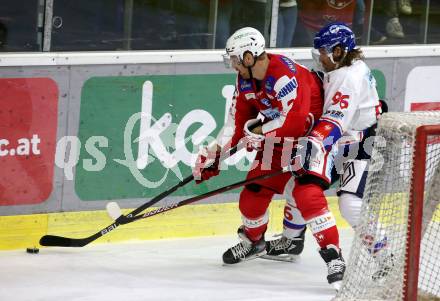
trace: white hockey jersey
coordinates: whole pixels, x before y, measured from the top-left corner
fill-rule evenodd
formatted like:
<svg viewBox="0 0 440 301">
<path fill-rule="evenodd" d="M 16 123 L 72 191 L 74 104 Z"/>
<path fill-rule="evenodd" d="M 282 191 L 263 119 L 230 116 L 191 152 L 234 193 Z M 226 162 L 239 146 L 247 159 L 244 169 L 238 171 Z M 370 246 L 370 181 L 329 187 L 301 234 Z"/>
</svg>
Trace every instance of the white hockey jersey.
<svg viewBox="0 0 440 301">
<path fill-rule="evenodd" d="M 324 74 L 323 88 L 324 86 L 324 107 L 323 114 L 314 127 L 310 135 L 323 140 L 331 140 L 325 144 L 326 148 L 330 149 L 332 144 L 337 142 L 348 143 L 362 140 L 363 132 L 377 122 L 379 103 L 379 98 L 376 89 L 376 82 L 368 66 L 361 60 L 357 60 L 350 66 L 346 66 Z"/>
</svg>

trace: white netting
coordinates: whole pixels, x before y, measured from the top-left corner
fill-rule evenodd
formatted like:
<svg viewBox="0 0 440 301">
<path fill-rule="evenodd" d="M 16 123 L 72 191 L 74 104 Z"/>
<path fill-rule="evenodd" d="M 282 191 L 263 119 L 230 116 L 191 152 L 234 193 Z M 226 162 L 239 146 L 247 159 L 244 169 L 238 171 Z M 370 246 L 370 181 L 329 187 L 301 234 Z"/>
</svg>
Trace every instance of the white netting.
<svg viewBox="0 0 440 301">
<path fill-rule="evenodd" d="M 428 136 L 427 157 L 426 163 L 413 158 L 416 128 L 422 125 L 440 125 L 440 112 L 418 112 L 416 113 L 389 113 L 382 116 L 377 130 L 375 144 L 370 165 L 360 223 L 356 230 L 342 287 L 334 300 L 402 300 L 407 243 L 406 239 L 408 223 L 408 208 L 413 164 L 426 166 L 423 226 L 421 248 L 419 282 L 419 293 L 427 298 L 418 300 L 440 300 L 440 152 L 440 136 Z"/>
</svg>

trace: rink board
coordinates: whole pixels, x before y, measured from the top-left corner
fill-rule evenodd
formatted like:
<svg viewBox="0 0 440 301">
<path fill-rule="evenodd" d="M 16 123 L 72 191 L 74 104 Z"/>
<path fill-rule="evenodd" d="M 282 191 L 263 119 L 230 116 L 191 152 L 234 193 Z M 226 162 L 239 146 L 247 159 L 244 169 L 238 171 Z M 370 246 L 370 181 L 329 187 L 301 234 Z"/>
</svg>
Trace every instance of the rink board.
<svg viewBox="0 0 440 301">
<path fill-rule="evenodd" d="M 96 243 L 111 243 L 129 240 L 147 240 L 204 236 L 227 235 L 233 234 L 241 223 L 238 207 L 238 203 L 189 205 L 155 216 L 129 224 L 121 226 L 96 241 Z M 10 216 L 0 217 L 0 250 L 20 249 L 34 246 L 39 247 L 38 241 L 42 235 L 49 234 L 78 238 L 85 237 L 97 232 L 113 222 L 105 211 L 85 211 L 83 212 L 71 212 Z M 280 233 L 282 229 L 282 222 L 284 201 L 279 200 L 271 202 L 270 215 L 269 233 Z M 337 208 L 337 201 L 336 197 L 329 197 L 330 207 L 336 219 L 339 228 L 348 228 L 347 224 L 341 217 Z"/>
<path fill-rule="evenodd" d="M 202 129 L 211 136 L 215 136 L 222 126 L 233 95 L 235 79 L 234 71 L 225 67 L 222 61 L 222 51 L 128 51 L 116 52 L 1 53 L 0 110 L 8 113 L 7 118 L 0 121 L 0 182 L 0 249 L 11 249 L 37 245 L 39 237 L 47 233 L 77 237 L 89 236 L 111 223 L 102 210 L 109 201 L 116 201 L 123 208 L 135 208 L 177 183 L 191 172 L 189 153 L 195 153 L 197 131 Z M 439 108 L 440 92 L 436 79 L 440 78 L 440 45 L 401 45 L 363 48 L 366 60 L 377 83 L 378 96 L 387 100 L 390 111 L 398 111 Z M 102 238 L 99 242 L 133 239 L 148 239 L 234 233 L 240 220 L 236 203 L 227 203 L 238 199 L 238 190 L 212 198 L 198 205 L 185 207 L 144 221 L 125 226 Z M 180 189 L 171 197 L 155 205 L 162 206 L 244 179 L 247 169 L 242 167 L 252 161 L 252 154 L 236 154 L 239 158 L 228 163 L 229 169 L 211 180 L 199 185 L 190 184 Z M 309 48 L 296 49 L 270 49 L 309 67 L 313 66 Z M 163 128 L 163 137 L 153 143 L 141 143 L 142 125 L 151 128 L 156 125 Z M 279 205 L 270 229 L 275 232 L 281 229 L 282 205 Z M 138 116 L 140 112 L 149 114 L 154 120 L 147 122 Z M 153 149 L 162 143 L 168 148 L 163 153 Z M 149 181 L 160 181 L 164 177 L 164 182 L 153 187 Z M 150 160 L 152 152 L 157 157 Z"/>
</svg>

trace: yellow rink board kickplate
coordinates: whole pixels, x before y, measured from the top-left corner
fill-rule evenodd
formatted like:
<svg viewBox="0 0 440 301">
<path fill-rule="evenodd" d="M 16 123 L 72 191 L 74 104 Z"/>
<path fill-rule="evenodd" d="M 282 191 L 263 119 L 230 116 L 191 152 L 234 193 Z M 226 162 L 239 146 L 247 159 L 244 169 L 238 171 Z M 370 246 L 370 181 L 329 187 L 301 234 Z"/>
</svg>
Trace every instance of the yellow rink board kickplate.
<svg viewBox="0 0 440 301">
<path fill-rule="evenodd" d="M 120 226 L 111 232 L 98 239 L 93 243 L 109 243 L 133 240 L 147 240 L 219 235 L 229 235 L 234 234 L 241 223 L 241 219 L 237 203 L 222 203 L 220 204 L 209 204 L 189 205 L 128 224 Z M 41 236 L 48 234 L 77 238 L 87 237 L 99 231 L 113 222 L 104 209 L 99 211 L 68 212 L 10 216 L 0 216 L 0 250 L 8 250 L 32 247 L 40 247 L 38 242 Z M 270 208 L 270 220 L 268 233 L 280 233 L 282 229 L 282 224 L 284 201 L 278 200 L 272 202 Z M 338 209 L 336 197 L 328 197 L 330 208 L 335 216 L 339 228 L 345 228 L 349 226 L 341 217 Z M 126 214 L 130 209 L 122 210 Z"/>
</svg>

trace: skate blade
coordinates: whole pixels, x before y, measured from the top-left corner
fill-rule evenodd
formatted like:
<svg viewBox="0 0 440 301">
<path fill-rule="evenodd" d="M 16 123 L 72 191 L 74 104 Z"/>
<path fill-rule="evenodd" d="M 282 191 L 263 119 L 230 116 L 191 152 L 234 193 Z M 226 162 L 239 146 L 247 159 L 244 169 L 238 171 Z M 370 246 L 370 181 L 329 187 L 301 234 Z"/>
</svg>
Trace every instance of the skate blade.
<svg viewBox="0 0 440 301">
<path fill-rule="evenodd" d="M 223 262 L 223 266 L 232 266 L 246 262 L 250 260 L 252 260 L 258 258 L 263 258 L 261 257 L 266 256 L 266 252 L 264 250 L 262 253 L 256 254 L 245 259 L 240 260 L 239 262 L 233 263 L 227 263 Z"/>
<path fill-rule="evenodd" d="M 269 260 L 287 262 L 297 262 L 299 255 L 280 255 L 276 256 L 272 255 L 262 255 L 264 256 L 260 256 L 260 258 Z"/>
<path fill-rule="evenodd" d="M 336 289 L 334 290 L 339 291 L 341 287 L 342 283 L 342 281 L 337 281 L 335 283 L 334 281 L 331 285 Z"/>
</svg>

